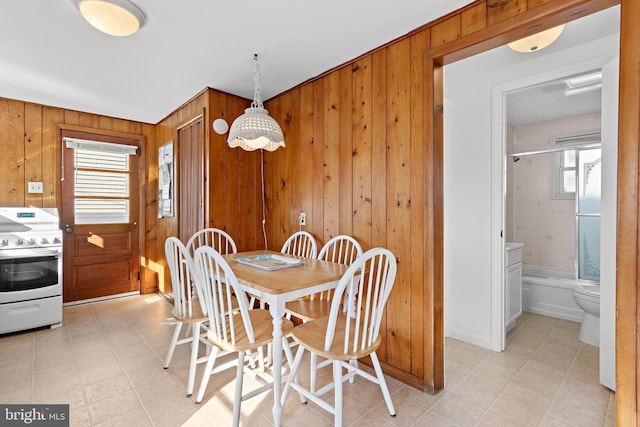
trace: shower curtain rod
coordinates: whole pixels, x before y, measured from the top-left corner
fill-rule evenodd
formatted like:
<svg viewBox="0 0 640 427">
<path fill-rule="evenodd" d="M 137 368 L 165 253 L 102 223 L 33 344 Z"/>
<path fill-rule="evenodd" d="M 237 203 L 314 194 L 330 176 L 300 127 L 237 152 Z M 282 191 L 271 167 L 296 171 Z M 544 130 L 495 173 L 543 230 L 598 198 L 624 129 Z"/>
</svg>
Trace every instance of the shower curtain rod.
<svg viewBox="0 0 640 427">
<path fill-rule="evenodd" d="M 569 150 L 574 149 L 579 149 L 600 148 L 602 143 L 592 143 L 590 144 L 585 144 L 573 146 L 569 145 L 559 146 L 552 148 L 526 151 L 511 153 L 507 153 L 505 157 L 518 157 L 527 155 L 540 154 L 560 152 Z"/>
</svg>

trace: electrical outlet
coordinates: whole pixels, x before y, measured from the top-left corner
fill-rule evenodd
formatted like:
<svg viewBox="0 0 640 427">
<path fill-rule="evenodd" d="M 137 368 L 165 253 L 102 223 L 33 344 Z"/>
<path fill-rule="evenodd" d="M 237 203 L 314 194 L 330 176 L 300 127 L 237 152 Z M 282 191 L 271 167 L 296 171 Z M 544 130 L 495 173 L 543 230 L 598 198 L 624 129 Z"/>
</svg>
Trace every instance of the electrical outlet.
<svg viewBox="0 0 640 427">
<path fill-rule="evenodd" d="M 28 193 L 43 193 L 43 183 L 41 182 L 28 182 Z"/>
<path fill-rule="evenodd" d="M 306 213 L 304 212 L 300 212 L 299 217 L 299 225 L 301 226 L 305 226 L 306 224 Z"/>
</svg>

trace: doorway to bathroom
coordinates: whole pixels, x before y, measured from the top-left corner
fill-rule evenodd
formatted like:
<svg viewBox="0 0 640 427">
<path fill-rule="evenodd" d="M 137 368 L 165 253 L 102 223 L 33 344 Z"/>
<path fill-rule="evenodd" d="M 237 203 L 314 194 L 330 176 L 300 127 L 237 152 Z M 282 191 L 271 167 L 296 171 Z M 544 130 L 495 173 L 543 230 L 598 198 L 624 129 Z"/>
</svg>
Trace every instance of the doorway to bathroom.
<svg viewBox="0 0 640 427">
<path fill-rule="evenodd" d="M 610 388 L 615 389 L 615 262 L 617 138 L 617 58 L 601 60 L 568 68 L 564 76 L 547 79 L 544 74 L 524 82 L 514 82 L 494 89 L 494 103 L 500 104 L 493 128 L 501 127 L 502 166 L 493 173 L 503 179 L 501 205 L 502 225 L 505 241 L 523 243 L 522 310 L 581 323 L 583 312 L 573 297 L 573 288 L 585 281 L 600 284 L 602 292 L 600 368 L 600 381 Z M 579 81 L 585 82 L 576 94 L 571 91 Z"/>
<path fill-rule="evenodd" d="M 595 70 L 602 69 L 602 143 L 615 150 L 610 141 L 617 141 L 617 88 L 617 59 L 619 48 L 619 8 L 614 8 L 569 23 L 565 31 L 566 38 L 561 37 L 555 45 L 535 54 L 517 54 L 505 46 L 444 66 L 444 172 L 444 335 L 449 337 L 495 351 L 503 351 L 505 344 L 505 239 L 506 151 L 503 135 L 506 130 L 504 99 L 508 93 Z M 613 356 L 608 364 L 613 371 L 615 363 L 615 271 L 601 264 L 602 283 L 608 274 L 614 273 L 609 279 L 611 295 L 601 295 L 601 304 L 612 311 L 608 336 Z M 611 202 L 616 193 L 615 182 L 613 186 L 602 190 L 602 222 L 615 225 L 615 201 Z M 611 264 L 615 266 L 615 233 L 607 233 L 603 238 Z M 602 162 L 603 170 L 616 171 L 616 155 L 605 151 Z M 516 165 L 524 165 L 522 158 Z M 603 342 L 601 351 L 608 345 Z"/>
</svg>

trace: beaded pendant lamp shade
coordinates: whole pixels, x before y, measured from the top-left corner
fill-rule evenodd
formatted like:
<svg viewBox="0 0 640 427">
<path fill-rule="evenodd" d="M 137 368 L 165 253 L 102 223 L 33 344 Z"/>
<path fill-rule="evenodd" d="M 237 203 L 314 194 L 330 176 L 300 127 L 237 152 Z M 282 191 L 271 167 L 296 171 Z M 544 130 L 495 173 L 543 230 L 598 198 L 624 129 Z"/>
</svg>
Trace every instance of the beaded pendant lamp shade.
<svg viewBox="0 0 640 427">
<path fill-rule="evenodd" d="M 272 151 L 285 146 L 283 133 L 277 122 L 268 113 L 264 108 L 260 93 L 260 80 L 258 56 L 256 53 L 254 56 L 255 65 L 254 76 L 255 87 L 254 98 L 250 108 L 246 109 L 244 114 L 235 119 L 230 128 L 228 140 L 228 145 L 232 148 L 239 147 L 247 151 L 253 151 L 257 149 Z"/>
</svg>

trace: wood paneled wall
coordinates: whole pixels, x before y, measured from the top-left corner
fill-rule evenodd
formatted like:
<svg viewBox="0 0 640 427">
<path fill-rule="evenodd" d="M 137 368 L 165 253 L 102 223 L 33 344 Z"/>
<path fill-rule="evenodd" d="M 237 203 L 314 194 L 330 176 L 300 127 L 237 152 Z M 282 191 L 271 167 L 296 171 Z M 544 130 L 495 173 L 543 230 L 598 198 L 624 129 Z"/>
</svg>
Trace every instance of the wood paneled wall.
<svg viewBox="0 0 640 427">
<path fill-rule="evenodd" d="M 212 122 L 218 118 L 223 118 L 230 123 L 249 106 L 250 101 L 211 89 L 205 89 L 157 125 L 155 147 L 149 152 L 147 172 L 150 185 L 146 197 L 146 251 L 150 260 L 155 266 L 151 273 L 155 276 L 147 280 L 157 281 L 159 292 L 169 294 L 171 291 L 171 285 L 164 257 L 164 242 L 168 236 L 178 236 L 178 217 L 157 218 L 157 147 L 174 140 L 174 156 L 180 156 L 180 143 L 177 130 L 200 115 L 203 117 L 203 130 L 205 157 L 205 192 L 207 196 L 205 217 L 208 226 L 224 229 L 234 238 L 239 250 L 248 250 L 261 247 L 262 233 L 260 228 L 261 210 L 258 204 L 260 197 L 259 189 L 260 153 L 230 149 L 226 143 L 227 135 L 218 135 L 212 131 Z M 175 207 L 180 202 L 175 199 Z M 173 209 L 178 216 L 178 209 Z"/>
<path fill-rule="evenodd" d="M 444 387 L 444 360 L 442 266 L 443 259 L 442 214 L 442 64 L 453 61 L 612 5 L 615 1 L 555 0 L 483 0 L 475 2 L 412 33 L 268 101 L 267 108 L 283 128 L 287 148 L 265 154 L 268 209 L 268 231 L 271 248 L 277 249 L 290 234 L 298 229 L 297 216 L 301 210 L 307 213 L 307 228 L 321 244 L 337 234 L 351 234 L 367 249 L 377 246 L 388 247 L 396 256 L 399 268 L 396 283 L 387 305 L 383 328 L 383 344 L 379 352 L 386 371 L 417 387 L 434 393 Z"/>
<path fill-rule="evenodd" d="M 3 164 L 0 168 L 0 206 L 53 207 L 61 208 L 61 128 L 90 130 L 98 134 L 134 136 L 146 144 L 154 143 L 155 125 L 41 105 L 15 100 L 0 98 L 0 160 Z M 43 182 L 43 193 L 27 193 L 29 181 Z M 144 279 L 141 283 L 141 292 L 151 292 L 156 290 L 155 280 L 146 282 Z M 143 272 L 149 267 L 148 258 L 142 249 L 141 254 L 143 261 L 141 265 Z M 147 181 L 142 179 L 145 174 L 141 174 L 142 194 L 147 188 Z M 146 166 L 144 153 L 140 165 L 142 171 Z M 147 147 L 142 146 L 143 153 L 147 152 Z"/>
</svg>

